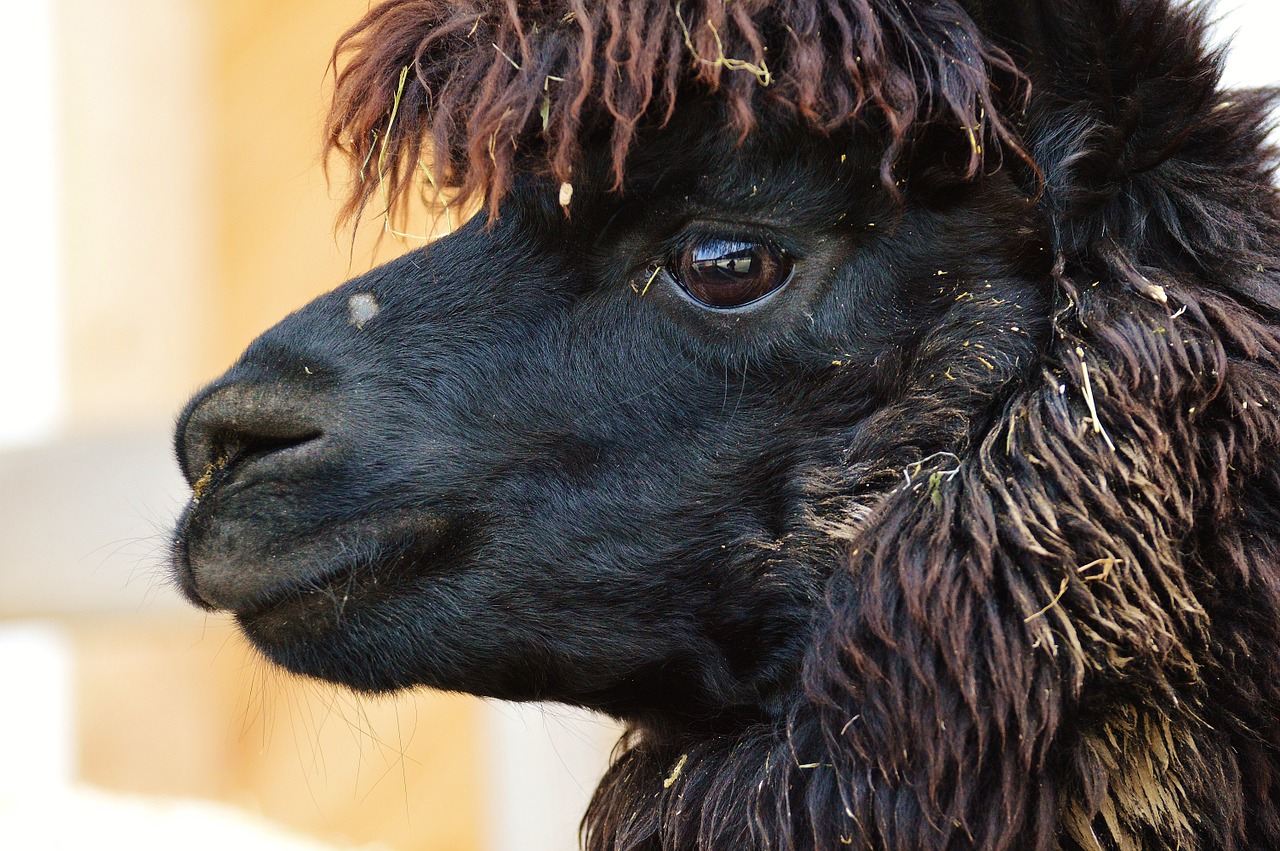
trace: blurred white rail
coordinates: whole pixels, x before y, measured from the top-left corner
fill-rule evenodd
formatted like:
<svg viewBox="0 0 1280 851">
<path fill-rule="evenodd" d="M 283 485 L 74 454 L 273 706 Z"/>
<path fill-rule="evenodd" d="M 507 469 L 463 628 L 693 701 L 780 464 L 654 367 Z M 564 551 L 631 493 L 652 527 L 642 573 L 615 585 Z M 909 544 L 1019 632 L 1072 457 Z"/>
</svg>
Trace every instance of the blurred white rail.
<svg viewBox="0 0 1280 851">
<path fill-rule="evenodd" d="M 59 292 L 61 261 L 59 233 L 58 103 L 54 72 L 53 0 L 25 0 L 0 3 L 0 33 L 6 33 L 6 45 L 0 52 L 0 103 L 4 104 L 6 122 L 0 136 L 0 158 L 4 174 L 4 201 L 0 206 L 0 256 L 5 260 L 0 278 L 0 314 L 5 317 L 4 332 L 0 334 L 0 447 L 39 439 L 58 424 L 64 402 Z"/>
<path fill-rule="evenodd" d="M 0 702 L 0 797 L 37 792 L 58 792 L 70 784 L 75 774 L 75 761 L 72 654 L 70 645 L 61 631 L 51 625 L 20 623 L 0 624 L 0 681 L 4 682 L 5 696 Z"/>
</svg>

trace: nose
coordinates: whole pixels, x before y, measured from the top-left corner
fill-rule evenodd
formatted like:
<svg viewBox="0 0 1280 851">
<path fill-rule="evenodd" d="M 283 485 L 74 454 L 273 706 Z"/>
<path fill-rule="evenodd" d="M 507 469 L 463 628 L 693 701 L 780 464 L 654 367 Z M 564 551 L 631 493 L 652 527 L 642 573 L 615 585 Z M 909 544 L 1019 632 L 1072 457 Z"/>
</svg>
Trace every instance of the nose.
<svg viewBox="0 0 1280 851">
<path fill-rule="evenodd" d="M 213 387 L 195 398 L 179 421 L 176 431 L 177 454 L 187 480 L 200 496 L 201 482 L 207 483 L 215 471 L 225 471 L 251 461 L 272 456 L 282 456 L 289 451 L 317 442 L 325 435 L 331 408 L 323 394 L 282 382 L 265 383 L 236 383 Z"/>
</svg>

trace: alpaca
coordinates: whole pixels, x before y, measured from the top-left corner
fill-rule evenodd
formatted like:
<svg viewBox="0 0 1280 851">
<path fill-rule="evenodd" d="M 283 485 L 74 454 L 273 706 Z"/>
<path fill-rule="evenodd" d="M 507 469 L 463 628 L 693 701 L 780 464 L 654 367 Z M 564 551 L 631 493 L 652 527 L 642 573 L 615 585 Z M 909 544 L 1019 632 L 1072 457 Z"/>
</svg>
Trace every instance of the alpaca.
<svg viewBox="0 0 1280 851">
<path fill-rule="evenodd" d="M 629 726 L 581 826 L 589 851 L 1032 849 L 1047 851 L 1280 848 L 1280 207 L 1265 135 L 1270 93 L 1222 90 L 1203 11 L 1163 0 L 601 0 L 387 0 L 339 40 L 328 145 L 355 165 L 347 218 L 372 210 L 397 227 L 416 196 L 480 212 L 450 235 L 338 287 L 271 328 L 181 414 L 175 444 L 194 493 L 174 535 L 174 576 L 194 604 L 229 611 L 268 658 L 290 670 L 372 693 L 424 685 L 511 700 L 556 701 L 609 713 Z"/>
</svg>

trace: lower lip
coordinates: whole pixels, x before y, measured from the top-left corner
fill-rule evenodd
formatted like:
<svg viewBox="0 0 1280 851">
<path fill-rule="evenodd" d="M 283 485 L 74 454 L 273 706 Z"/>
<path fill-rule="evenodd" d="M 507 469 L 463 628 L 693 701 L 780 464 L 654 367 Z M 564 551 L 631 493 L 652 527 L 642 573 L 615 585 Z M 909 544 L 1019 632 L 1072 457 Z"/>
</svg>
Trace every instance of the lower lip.
<svg viewBox="0 0 1280 851">
<path fill-rule="evenodd" d="M 376 544 L 368 557 L 312 573 L 295 582 L 272 593 L 261 602 L 233 612 L 241 622 L 290 617 L 311 620 L 317 616 L 341 619 L 347 605 L 364 606 L 381 597 L 394 596 L 408 583 L 416 580 L 431 568 L 440 564 L 442 552 L 451 539 L 447 524 L 441 521 L 432 528 L 385 539 Z"/>
</svg>

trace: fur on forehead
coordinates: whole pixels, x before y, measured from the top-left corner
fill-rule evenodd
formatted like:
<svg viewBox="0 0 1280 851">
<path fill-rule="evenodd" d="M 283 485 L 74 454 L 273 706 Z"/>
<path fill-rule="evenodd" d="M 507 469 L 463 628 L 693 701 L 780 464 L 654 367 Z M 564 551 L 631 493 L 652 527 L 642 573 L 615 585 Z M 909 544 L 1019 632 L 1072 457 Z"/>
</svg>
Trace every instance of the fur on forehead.
<svg viewBox="0 0 1280 851">
<path fill-rule="evenodd" d="M 396 213 L 413 187 L 431 194 L 444 189 L 464 199 L 481 199 L 493 215 L 517 168 L 538 167 L 562 182 L 569 182 L 588 129 L 609 140 L 615 187 L 622 186 L 627 155 L 642 124 L 666 122 L 689 92 L 718 96 L 731 130 L 744 140 L 768 113 L 829 133 L 857 124 L 879 128 L 884 138 L 881 178 L 892 186 L 892 169 L 920 126 L 950 127 L 969 155 L 962 168 L 968 178 L 980 174 L 988 151 L 1021 150 L 1002 119 L 993 91 L 1021 92 L 1021 78 L 1005 53 L 988 43 L 957 0 L 921 3 L 904 0 L 603 0 L 589 3 L 584 0 L 389 0 L 378 5 L 341 37 L 332 56 L 337 86 L 327 125 L 327 146 L 350 160 L 357 173 L 343 215 L 349 219 L 372 201 Z"/>
</svg>

